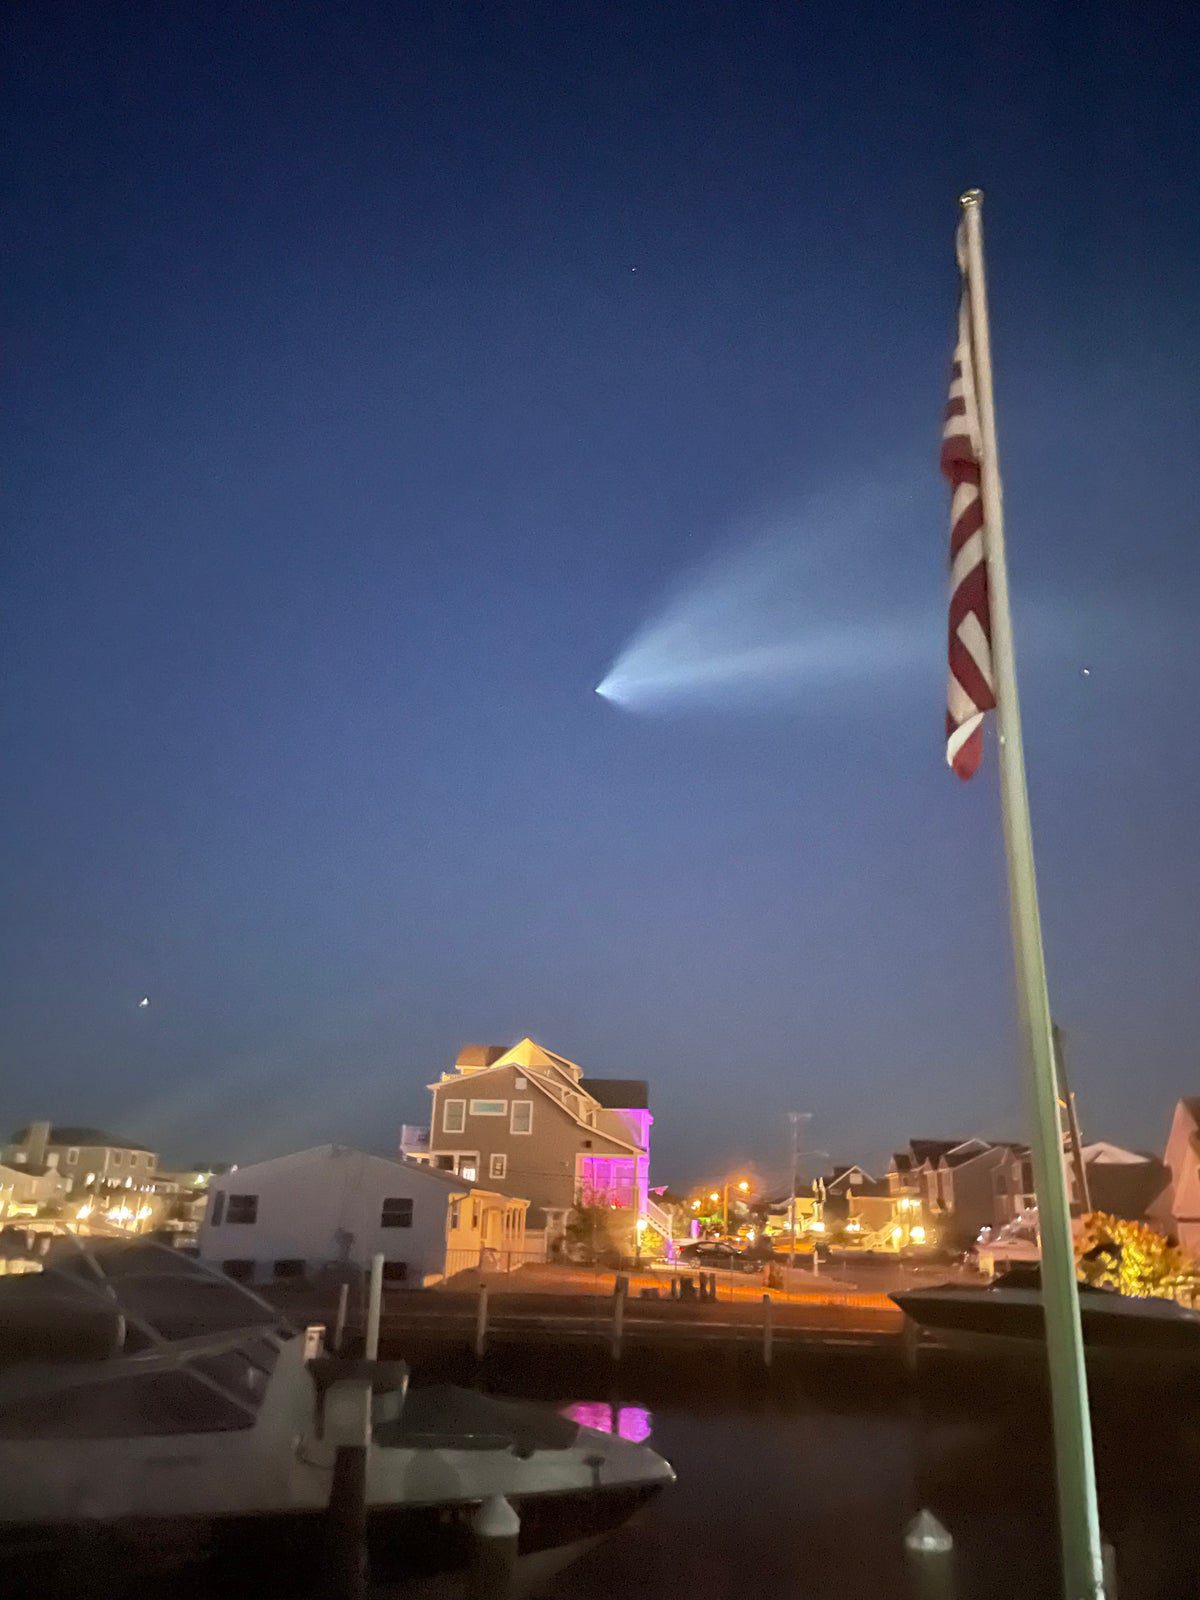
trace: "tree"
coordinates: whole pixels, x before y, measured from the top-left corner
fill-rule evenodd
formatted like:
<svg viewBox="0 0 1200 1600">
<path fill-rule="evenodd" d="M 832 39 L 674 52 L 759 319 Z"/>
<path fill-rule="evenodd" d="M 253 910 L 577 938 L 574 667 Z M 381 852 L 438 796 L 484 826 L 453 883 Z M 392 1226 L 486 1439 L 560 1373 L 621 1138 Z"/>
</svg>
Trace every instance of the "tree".
<svg viewBox="0 0 1200 1600">
<path fill-rule="evenodd" d="M 584 1186 L 575 1207 L 568 1216 L 565 1231 L 570 1254 L 574 1259 L 591 1264 L 604 1260 L 628 1257 L 634 1253 L 635 1218 L 631 1208 L 617 1205 L 610 1194 Z"/>
<path fill-rule="evenodd" d="M 1076 1256 L 1080 1277 L 1087 1283 L 1115 1290 L 1124 1295 L 1138 1297 L 1175 1298 L 1194 1287 L 1200 1267 L 1183 1252 L 1146 1224 L 1094 1211 L 1086 1217 L 1076 1244 Z"/>
</svg>

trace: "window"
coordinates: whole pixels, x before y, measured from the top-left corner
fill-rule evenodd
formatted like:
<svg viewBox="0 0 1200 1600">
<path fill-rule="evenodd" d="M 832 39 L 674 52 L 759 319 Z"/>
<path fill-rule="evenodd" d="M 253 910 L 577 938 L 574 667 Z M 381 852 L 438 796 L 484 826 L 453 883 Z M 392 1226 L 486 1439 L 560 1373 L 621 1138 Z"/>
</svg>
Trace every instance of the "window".
<svg viewBox="0 0 1200 1600">
<path fill-rule="evenodd" d="M 510 1129 L 512 1134 L 516 1135 L 520 1134 L 529 1135 L 532 1131 L 532 1120 L 533 1106 L 532 1101 L 513 1102 L 511 1113 Z"/>
<path fill-rule="evenodd" d="M 413 1199 L 405 1197 L 386 1197 L 382 1203 L 380 1226 L 384 1228 L 411 1228 L 413 1219 Z"/>
<path fill-rule="evenodd" d="M 472 1204 L 471 1226 L 474 1231 L 478 1231 L 480 1226 L 480 1207 L 478 1201 Z"/>
<path fill-rule="evenodd" d="M 256 1224 L 258 1199 L 258 1195 L 230 1194 L 228 1200 L 227 1221 L 229 1225 L 240 1224 Z"/>
<path fill-rule="evenodd" d="M 211 1225 L 215 1227 L 221 1226 L 224 1214 L 225 1196 L 224 1191 L 215 1191 L 213 1198 Z"/>
<path fill-rule="evenodd" d="M 146 1163 L 148 1168 L 152 1170 L 156 1167 L 157 1157 L 153 1154 L 148 1154 L 146 1157 Z"/>
<path fill-rule="evenodd" d="M 453 1200 L 450 1206 L 450 1229 L 457 1230 L 461 1224 L 461 1200 Z"/>
<path fill-rule="evenodd" d="M 521 1076 L 514 1079 L 514 1091 L 521 1092 L 527 1090 L 527 1080 Z"/>
<path fill-rule="evenodd" d="M 460 1133 L 464 1131 L 465 1117 L 465 1102 L 460 1099 L 448 1099 L 444 1102 L 443 1117 L 443 1130 L 448 1133 Z"/>
<path fill-rule="evenodd" d="M 458 1175 L 467 1182 L 475 1182 L 478 1178 L 478 1158 L 473 1156 L 460 1162 Z"/>
<path fill-rule="evenodd" d="M 489 1165 L 489 1177 L 493 1179 L 504 1179 L 507 1174 L 507 1155 L 502 1153 L 495 1153 L 490 1156 Z"/>
<path fill-rule="evenodd" d="M 123 1165 L 125 1157 L 125 1152 L 120 1150 L 112 1150 L 112 1164 L 115 1166 Z"/>
<path fill-rule="evenodd" d="M 502 1117 L 507 1114 L 508 1102 L 504 1100 L 471 1099 L 469 1106 L 470 1116 L 497 1116 Z"/>
<path fill-rule="evenodd" d="M 66 1157 L 66 1161 L 68 1165 L 74 1165 L 78 1160 L 80 1151 L 78 1147 L 72 1147 L 67 1150 Z"/>
</svg>

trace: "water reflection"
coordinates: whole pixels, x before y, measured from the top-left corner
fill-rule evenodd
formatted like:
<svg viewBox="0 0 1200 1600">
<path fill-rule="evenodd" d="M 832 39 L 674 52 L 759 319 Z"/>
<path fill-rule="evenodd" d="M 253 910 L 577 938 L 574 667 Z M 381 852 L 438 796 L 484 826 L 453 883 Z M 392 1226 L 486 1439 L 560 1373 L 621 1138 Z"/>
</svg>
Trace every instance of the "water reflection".
<svg viewBox="0 0 1200 1600">
<path fill-rule="evenodd" d="M 561 1408 L 561 1414 L 579 1425 L 618 1436 L 631 1442 L 643 1442 L 651 1436 L 653 1424 L 652 1414 L 647 1408 L 637 1405 L 620 1405 L 615 1411 L 611 1403 L 580 1401 Z"/>
</svg>

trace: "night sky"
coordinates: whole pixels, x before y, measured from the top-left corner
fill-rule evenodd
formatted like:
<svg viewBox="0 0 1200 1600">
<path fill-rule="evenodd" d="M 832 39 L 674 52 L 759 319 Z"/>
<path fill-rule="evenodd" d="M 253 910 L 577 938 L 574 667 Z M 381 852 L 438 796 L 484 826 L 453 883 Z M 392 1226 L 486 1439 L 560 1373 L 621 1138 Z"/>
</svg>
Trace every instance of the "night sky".
<svg viewBox="0 0 1200 1600">
<path fill-rule="evenodd" d="M 656 1114 L 655 1181 L 784 1161 L 787 1109 L 812 1111 L 811 1143 L 868 1164 L 911 1135 L 1022 1133 L 993 733 L 974 784 L 952 778 L 942 755 L 947 499 L 936 468 L 956 294 L 952 239 L 959 190 L 983 185 L 1011 572 L 1052 998 L 1066 1032 L 1086 1136 L 1160 1149 L 1175 1096 L 1200 1090 L 1198 780 L 1200 99 L 1194 9 L 764 4 L 290 4 L 17 4 L 5 10 L 5 399 L 0 864 L 0 1117 L 96 1122 L 155 1143 L 169 1159 L 244 1159 L 330 1138 L 389 1147 L 462 1043 L 533 1036 L 600 1075 L 647 1077 Z M 679 585 L 763 533 L 804 555 L 812 607 L 871 629 L 915 608 L 930 618 L 911 663 L 761 702 L 632 712 L 597 699 L 593 687 Z"/>
</svg>

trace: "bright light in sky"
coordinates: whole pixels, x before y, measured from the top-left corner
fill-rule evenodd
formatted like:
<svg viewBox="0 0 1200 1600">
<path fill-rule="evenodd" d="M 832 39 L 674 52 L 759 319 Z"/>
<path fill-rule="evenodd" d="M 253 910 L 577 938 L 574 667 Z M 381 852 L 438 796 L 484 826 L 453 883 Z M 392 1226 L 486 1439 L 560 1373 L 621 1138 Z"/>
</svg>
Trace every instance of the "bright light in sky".
<svg viewBox="0 0 1200 1600">
<path fill-rule="evenodd" d="M 922 664 L 932 669 L 941 655 L 945 597 L 940 524 L 931 533 L 927 557 L 914 560 L 914 575 L 925 591 L 918 600 L 894 592 L 895 563 L 877 559 L 882 542 L 905 542 L 913 520 L 913 497 L 882 490 L 815 501 L 709 559 L 689 576 L 660 611 L 637 631 L 595 691 L 603 698 L 630 709 L 644 710 L 684 703 L 764 703 L 788 699 L 813 690 L 868 683 Z"/>
<path fill-rule="evenodd" d="M 685 576 L 656 613 L 638 629 L 595 689 L 600 697 L 625 709 L 642 712 L 725 706 L 750 709 L 878 694 L 902 685 L 936 707 L 944 690 L 948 531 L 940 484 L 931 477 L 927 495 L 877 484 L 833 497 L 817 497 L 726 545 Z M 1071 606 L 1019 596 L 1015 609 L 1019 647 L 1030 647 L 1030 658 L 1057 656 L 1062 666 L 1104 620 L 1095 606 L 1075 596 Z"/>
</svg>

